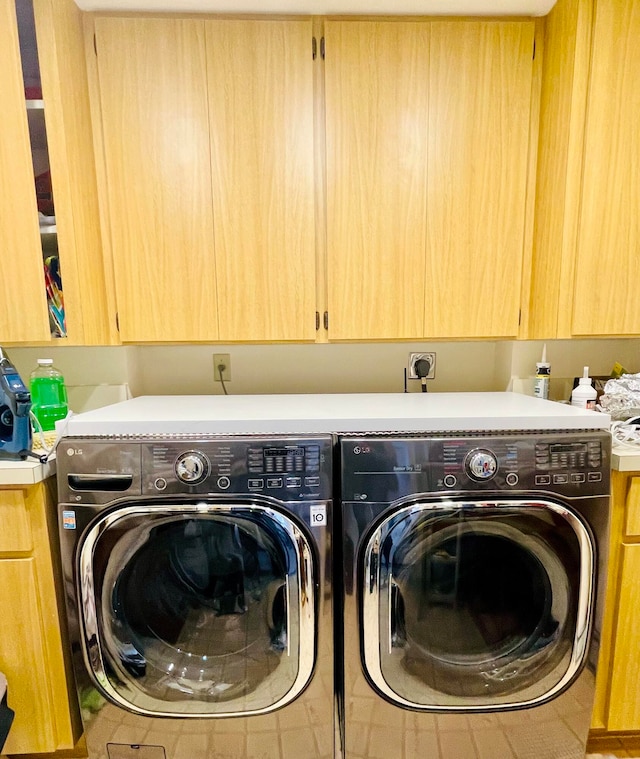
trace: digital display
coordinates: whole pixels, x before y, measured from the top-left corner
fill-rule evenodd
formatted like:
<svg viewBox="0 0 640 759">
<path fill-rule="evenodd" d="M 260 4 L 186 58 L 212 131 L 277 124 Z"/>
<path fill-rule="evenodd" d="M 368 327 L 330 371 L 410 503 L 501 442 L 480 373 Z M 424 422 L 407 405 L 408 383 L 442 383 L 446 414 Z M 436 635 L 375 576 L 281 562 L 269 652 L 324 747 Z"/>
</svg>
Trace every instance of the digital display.
<svg viewBox="0 0 640 759">
<path fill-rule="evenodd" d="M 295 448 L 267 448 L 263 451 L 266 458 L 275 457 L 304 457 L 305 452 L 303 447 L 299 447 Z"/>
<path fill-rule="evenodd" d="M 553 453 L 587 453 L 587 445 L 583 443 L 571 443 L 569 444 L 552 444 L 550 447 L 550 451 L 553 455 Z"/>
</svg>

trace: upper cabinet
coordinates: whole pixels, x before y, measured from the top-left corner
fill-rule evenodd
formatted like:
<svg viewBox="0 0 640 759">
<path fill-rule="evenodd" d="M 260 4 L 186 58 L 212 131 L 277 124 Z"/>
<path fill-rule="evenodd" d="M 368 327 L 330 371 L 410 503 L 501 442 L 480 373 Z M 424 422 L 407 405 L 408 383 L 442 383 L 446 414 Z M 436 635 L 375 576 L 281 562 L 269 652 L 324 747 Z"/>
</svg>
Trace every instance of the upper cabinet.
<svg viewBox="0 0 640 759">
<path fill-rule="evenodd" d="M 116 341 L 114 308 L 109 309 L 109 287 L 103 264 L 88 95 L 81 14 L 72 0 L 0 0 L 0 88 L 3 94 L 4 117 L 0 126 L 0 259 L 5 278 L 4 296 L 0 305 L 0 340 L 4 343 L 45 342 L 59 337 L 67 344 L 108 344 Z"/>
<path fill-rule="evenodd" d="M 0 0 L 0 90 L 3 96 L 3 117 L 0 123 L 0 263 L 4 278 L 3 296 L 0 300 L 0 341 L 36 341 L 49 339 L 49 328 L 38 223 L 38 219 L 21 62 L 14 0 Z"/>
<path fill-rule="evenodd" d="M 640 335 L 640 303 L 635 290 L 640 271 L 640 228 L 637 210 L 640 205 L 640 133 L 637 127 L 637 115 L 640 111 L 640 0 L 588 0 L 559 0 L 546 22 L 540 139 L 531 298 L 524 335 L 533 338 L 601 335 L 605 336 Z"/>
<path fill-rule="evenodd" d="M 640 133 L 638 126 L 640 107 L 640 0 L 597 0 L 595 11 L 584 145 L 583 180 L 575 274 L 575 293 L 572 332 L 577 335 L 640 335 L 640 299 L 636 288 L 640 277 Z"/>
<path fill-rule="evenodd" d="M 384 21 L 338 20 L 326 22 L 327 235 L 329 338 L 335 339 L 516 337 L 519 330 L 521 284 L 529 254 L 526 230 L 530 122 L 533 102 L 534 23 L 530 21 Z"/>
<path fill-rule="evenodd" d="M 125 341 L 282 341 L 315 339 L 315 218 L 314 125 L 311 20 L 259 20 L 97 16 L 94 27 L 99 103 L 93 105 L 101 117 L 107 207 L 121 339 Z"/>
</svg>

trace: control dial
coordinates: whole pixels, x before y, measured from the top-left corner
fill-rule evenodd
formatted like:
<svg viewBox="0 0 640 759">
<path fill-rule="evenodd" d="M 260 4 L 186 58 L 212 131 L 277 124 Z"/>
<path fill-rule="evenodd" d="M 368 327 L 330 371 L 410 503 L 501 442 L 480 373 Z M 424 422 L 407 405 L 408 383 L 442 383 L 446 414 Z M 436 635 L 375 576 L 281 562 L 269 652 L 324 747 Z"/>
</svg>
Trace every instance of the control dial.
<svg viewBox="0 0 640 759">
<path fill-rule="evenodd" d="M 468 475 L 473 479 L 479 481 L 489 480 L 495 475 L 498 469 L 498 464 L 496 456 L 490 450 L 480 449 L 470 452 L 466 459 L 465 464 Z"/>
<path fill-rule="evenodd" d="M 210 471 L 210 463 L 207 457 L 203 453 L 196 451 L 188 451 L 177 457 L 175 464 L 175 473 L 179 480 L 187 484 L 192 485 L 198 484 L 206 478 Z"/>
</svg>

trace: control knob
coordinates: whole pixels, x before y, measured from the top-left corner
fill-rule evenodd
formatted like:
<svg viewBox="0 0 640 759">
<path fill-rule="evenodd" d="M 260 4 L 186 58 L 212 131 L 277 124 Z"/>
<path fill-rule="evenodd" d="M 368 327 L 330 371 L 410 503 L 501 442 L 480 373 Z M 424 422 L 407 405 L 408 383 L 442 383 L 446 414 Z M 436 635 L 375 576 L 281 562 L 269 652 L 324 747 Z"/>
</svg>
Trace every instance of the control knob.
<svg viewBox="0 0 640 759">
<path fill-rule="evenodd" d="M 478 449 L 469 453 L 465 462 L 466 469 L 469 476 L 476 481 L 483 481 L 491 479 L 496 473 L 498 469 L 498 464 L 496 456 L 490 451 L 485 449 Z"/>
<path fill-rule="evenodd" d="M 200 483 L 208 476 L 210 469 L 210 463 L 207 457 L 203 453 L 196 451 L 187 451 L 178 456 L 175 463 L 175 473 L 179 480 L 189 485 L 194 485 Z"/>
</svg>

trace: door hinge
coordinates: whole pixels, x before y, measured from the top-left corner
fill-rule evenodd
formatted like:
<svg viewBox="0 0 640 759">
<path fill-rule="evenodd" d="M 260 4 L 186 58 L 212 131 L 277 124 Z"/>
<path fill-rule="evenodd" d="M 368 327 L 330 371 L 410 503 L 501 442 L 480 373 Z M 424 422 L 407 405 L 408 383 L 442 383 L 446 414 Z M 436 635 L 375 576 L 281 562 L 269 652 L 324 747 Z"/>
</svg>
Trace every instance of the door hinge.
<svg viewBox="0 0 640 759">
<path fill-rule="evenodd" d="M 318 311 L 315 312 L 315 318 L 316 330 L 317 332 L 320 328 L 320 315 Z"/>
<path fill-rule="evenodd" d="M 323 36 L 320 41 L 320 55 L 322 60 L 326 59 L 325 58 L 325 39 Z"/>
<path fill-rule="evenodd" d="M 93 40 L 94 52 L 97 57 L 97 42 L 95 32 L 93 36 Z"/>
<path fill-rule="evenodd" d="M 518 325 L 520 326 L 521 324 L 522 312 L 520 308 L 519 310 Z"/>
<path fill-rule="evenodd" d="M 536 41 L 534 37 L 533 44 L 533 52 L 532 59 L 535 59 L 536 49 Z"/>
<path fill-rule="evenodd" d="M 116 329 L 119 333 L 120 332 L 119 319 L 119 315 L 117 311 L 115 315 Z"/>
<path fill-rule="evenodd" d="M 325 311 L 323 317 L 323 321 L 324 329 L 328 331 L 329 325 L 329 320 L 328 311 Z"/>
<path fill-rule="evenodd" d="M 317 55 L 317 41 L 315 36 L 313 37 L 312 38 L 312 59 L 316 61 Z"/>
</svg>

